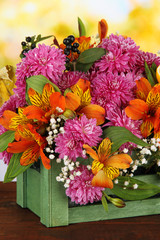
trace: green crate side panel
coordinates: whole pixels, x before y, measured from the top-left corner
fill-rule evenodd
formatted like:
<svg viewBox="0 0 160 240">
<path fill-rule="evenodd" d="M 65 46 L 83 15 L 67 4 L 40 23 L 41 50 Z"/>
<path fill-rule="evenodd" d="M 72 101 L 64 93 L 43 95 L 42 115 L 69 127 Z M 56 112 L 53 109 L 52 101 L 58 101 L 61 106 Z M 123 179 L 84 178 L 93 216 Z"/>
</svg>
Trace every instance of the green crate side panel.
<svg viewBox="0 0 160 240">
<path fill-rule="evenodd" d="M 41 212 L 40 219 L 41 223 L 42 223 L 48 227 L 57 226 L 63 226 L 68 225 L 68 199 L 65 194 L 65 190 L 63 184 L 59 183 L 56 181 L 56 177 L 61 171 L 61 164 L 56 164 L 56 162 L 52 161 L 51 166 L 51 170 L 46 170 L 41 164 Z"/>
<path fill-rule="evenodd" d="M 21 206 L 22 208 L 26 208 L 27 206 L 27 193 L 26 195 L 27 187 L 27 172 L 25 172 L 17 176 L 17 182 L 16 186 L 17 190 L 16 192 L 17 204 Z"/>
<path fill-rule="evenodd" d="M 32 211 L 37 215 L 40 216 L 40 173 L 38 171 L 34 171 L 36 170 L 30 168 L 28 172 L 27 170 L 27 188 L 26 192 L 27 198 L 27 208 L 28 208 Z"/>
<path fill-rule="evenodd" d="M 160 212 L 160 198 L 155 198 L 138 201 L 126 201 L 126 207 L 122 209 L 119 209 L 109 203 L 109 211 L 110 212 L 106 213 L 101 204 L 94 204 L 92 205 L 68 208 L 68 199 L 65 194 L 65 190 L 62 183 L 56 182 L 56 177 L 60 172 L 61 164 L 58 164 L 53 161 L 52 162 L 51 170 L 46 170 L 41 164 L 41 169 L 40 173 L 33 169 L 29 169 L 24 173 L 17 177 L 17 203 L 23 207 L 27 207 L 38 215 L 40 218 L 41 223 L 42 223 L 48 227 L 61 226 L 67 225 L 71 223 L 85 222 L 92 221 L 96 221 L 108 219 L 112 219 L 130 217 L 146 215 L 159 214 Z M 155 175 L 144 175 L 142 176 L 136 176 L 137 179 L 153 184 L 160 185 L 159 177 Z M 35 186 L 39 189 L 34 193 Z M 35 207 L 38 200 L 39 204 Z M 31 193 L 33 193 L 34 197 L 33 196 Z M 34 174 L 38 174 L 37 176 Z M 28 206 L 28 202 L 30 203 Z"/>
<path fill-rule="evenodd" d="M 123 218 L 140 216 L 149 215 L 160 214 L 160 199 L 156 198 L 154 199 L 149 199 L 137 201 L 130 201 L 126 202 L 126 206 L 124 208 L 120 208 L 120 209 L 116 207 L 110 203 L 108 204 L 108 208 L 109 208 L 108 212 L 105 212 L 102 205 L 92 205 L 80 207 L 70 208 L 69 211 L 69 224 L 73 223 L 84 222 L 96 221 L 105 220 L 116 219 Z"/>
</svg>

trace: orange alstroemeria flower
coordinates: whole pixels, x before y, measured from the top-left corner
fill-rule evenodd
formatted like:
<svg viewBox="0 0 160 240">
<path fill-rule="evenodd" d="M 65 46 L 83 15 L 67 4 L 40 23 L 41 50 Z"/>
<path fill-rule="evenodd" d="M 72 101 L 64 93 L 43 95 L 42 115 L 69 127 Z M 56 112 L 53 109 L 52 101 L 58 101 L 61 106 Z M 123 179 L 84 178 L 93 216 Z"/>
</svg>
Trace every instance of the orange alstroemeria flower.
<svg viewBox="0 0 160 240">
<path fill-rule="evenodd" d="M 98 22 L 98 31 L 100 39 L 100 43 L 101 42 L 103 41 L 101 40 L 107 36 L 108 29 L 108 25 L 105 19 L 102 19 L 102 20 Z"/>
<path fill-rule="evenodd" d="M 77 109 L 79 107 L 80 103 L 80 98 L 76 95 L 73 93 L 69 92 L 64 96 L 59 92 L 55 92 L 55 91 L 51 84 L 48 83 L 44 86 L 42 94 L 40 94 L 31 88 L 30 88 L 28 92 L 29 98 L 32 104 L 24 109 L 24 113 L 28 119 L 36 119 L 45 123 L 48 123 L 49 120 L 51 115 L 53 114 L 57 116 L 63 114 L 66 109 L 69 109 L 73 111 Z"/>
<path fill-rule="evenodd" d="M 141 132 L 144 138 L 148 137 L 151 133 L 153 128 L 156 133 L 160 131 L 159 121 L 160 115 L 160 84 L 156 84 L 152 89 L 148 83 L 148 87 L 145 83 L 147 81 L 143 79 L 143 81 L 138 85 L 142 86 L 138 88 L 142 91 L 136 90 L 142 93 L 137 96 L 141 96 L 141 99 L 135 99 L 130 101 L 128 106 L 125 109 L 126 115 L 132 119 L 134 120 L 138 120 L 142 119 L 144 121 L 143 122 L 140 127 Z"/>
<path fill-rule="evenodd" d="M 90 83 L 88 80 L 80 79 L 79 80 L 75 85 L 71 87 L 71 89 L 73 92 L 75 94 L 80 97 L 80 106 L 76 109 L 77 114 L 84 114 L 88 117 L 86 118 L 96 118 L 97 120 L 97 125 L 101 125 L 105 120 L 105 109 L 102 107 L 96 104 L 91 104 L 91 90 Z"/>
<path fill-rule="evenodd" d="M 94 159 L 92 165 L 92 171 L 94 175 L 92 182 L 91 182 L 93 186 L 109 188 L 111 189 L 113 188 L 113 184 L 112 180 L 120 175 L 119 174 L 119 169 L 124 169 L 129 168 L 132 161 L 131 157 L 127 154 L 121 154 L 111 155 L 111 146 L 112 144 L 109 138 L 105 138 L 101 143 L 98 148 L 97 152 L 94 150 L 88 145 L 84 144 L 83 147 L 86 151 L 87 155 L 88 154 Z"/>
<path fill-rule="evenodd" d="M 38 160 L 39 157 L 41 157 L 42 162 L 44 166 L 46 169 L 50 169 L 51 168 L 50 164 L 50 160 L 47 158 L 43 152 L 44 147 L 47 145 L 46 139 L 36 132 L 36 129 L 31 124 L 27 124 L 25 125 L 19 125 L 17 128 L 18 133 L 20 137 L 20 138 L 15 139 L 18 141 L 11 143 L 9 143 L 8 146 L 7 151 L 11 153 L 23 153 L 20 159 L 20 164 L 25 166 L 30 164 L 33 163 Z"/>
</svg>

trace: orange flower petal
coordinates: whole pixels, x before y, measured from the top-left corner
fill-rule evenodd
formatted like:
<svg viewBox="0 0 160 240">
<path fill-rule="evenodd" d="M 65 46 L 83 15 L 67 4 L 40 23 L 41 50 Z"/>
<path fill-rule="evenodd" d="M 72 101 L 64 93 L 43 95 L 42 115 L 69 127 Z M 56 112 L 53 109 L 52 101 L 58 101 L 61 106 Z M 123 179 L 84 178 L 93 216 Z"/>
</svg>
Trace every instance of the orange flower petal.
<svg viewBox="0 0 160 240">
<path fill-rule="evenodd" d="M 34 89 L 30 88 L 28 91 L 28 95 L 31 103 L 36 106 L 42 108 L 43 104 L 42 99 L 42 95 L 35 91 Z"/>
<path fill-rule="evenodd" d="M 105 119 L 105 109 L 102 107 L 98 105 L 94 104 L 89 104 L 89 105 L 84 107 L 84 108 L 81 109 L 79 113 L 82 114 L 83 112 L 86 116 L 86 117 L 90 119 L 91 118 L 96 118 L 97 120 L 97 125 L 102 125 L 100 124 L 104 123 Z"/>
<path fill-rule="evenodd" d="M 80 100 L 79 96 L 75 95 L 74 93 L 68 92 L 65 97 L 66 107 L 65 105 L 66 109 L 69 109 L 73 111 L 77 109 L 78 108 L 80 104 Z"/>
<path fill-rule="evenodd" d="M 43 164 L 46 169 L 50 169 L 51 167 L 50 163 L 50 159 L 48 159 L 45 155 L 43 151 L 43 150 L 42 146 L 40 149 L 40 153 L 41 159 Z"/>
<path fill-rule="evenodd" d="M 90 81 L 82 79 L 77 80 L 79 81 L 73 86 L 73 89 L 75 85 L 77 85 L 82 89 L 83 93 L 89 89 L 91 90 L 90 85 Z M 71 88 L 72 90 L 72 87 Z"/>
<path fill-rule="evenodd" d="M 153 124 L 152 121 L 150 121 L 149 119 L 145 121 L 141 124 L 140 129 L 143 137 L 146 138 L 150 135 L 153 128 Z"/>
<path fill-rule="evenodd" d="M 0 124 L 5 128 L 11 130 L 16 130 L 9 127 L 9 126 L 12 118 L 18 116 L 18 114 L 16 114 L 16 113 L 9 110 L 5 110 L 2 116 L 1 118 L 0 116 Z"/>
<path fill-rule="evenodd" d="M 100 39 L 101 42 L 102 40 L 102 39 L 106 37 L 108 30 L 108 25 L 105 19 L 102 19 L 102 20 L 98 22 L 98 31 Z"/>
<path fill-rule="evenodd" d="M 47 107 L 45 108 L 50 108 L 50 98 L 51 94 L 55 92 L 54 88 L 51 84 L 47 83 L 47 85 L 46 83 L 43 89 L 42 96 L 42 97 L 43 104 Z"/>
<path fill-rule="evenodd" d="M 99 161 L 102 163 L 107 159 L 111 152 L 111 146 L 112 144 L 109 138 L 105 138 L 101 143 L 98 148 L 98 153 Z"/>
<path fill-rule="evenodd" d="M 25 166 L 35 162 L 36 161 L 37 161 L 40 155 L 39 151 L 40 149 L 38 145 L 38 143 L 37 145 L 34 141 L 34 144 L 28 148 L 27 147 L 26 151 L 24 151 L 20 159 L 20 164 Z"/>
<path fill-rule="evenodd" d="M 116 168 L 125 169 L 130 167 L 130 163 L 132 162 L 132 158 L 127 154 L 117 154 L 115 155 L 114 155 L 108 158 L 104 163 L 105 166 L 110 166 L 114 168 L 114 167 Z"/>
<path fill-rule="evenodd" d="M 65 97 L 60 94 L 59 92 L 54 92 L 56 93 L 52 93 L 50 97 L 50 101 L 51 107 L 53 111 L 56 111 L 57 106 L 58 107 L 62 109 L 64 112 L 66 104 Z"/>
<path fill-rule="evenodd" d="M 83 148 L 87 151 L 85 152 L 90 155 L 94 160 L 98 160 L 98 156 L 96 152 L 96 151 L 93 150 L 89 145 L 85 144 L 83 144 Z"/>
<path fill-rule="evenodd" d="M 155 112 L 160 106 L 160 83 L 159 83 L 155 85 L 149 93 L 147 98 L 146 102 L 148 105 L 153 111 L 154 108 Z"/>
<path fill-rule="evenodd" d="M 149 82 L 146 78 L 142 78 L 136 81 L 137 89 L 136 94 L 138 96 L 136 97 L 145 101 L 146 100 L 148 95 L 152 88 L 151 84 Z"/>
<path fill-rule="evenodd" d="M 103 172 L 105 171 L 101 170 L 93 177 L 91 184 L 94 186 L 99 187 L 109 188 L 112 189 L 113 187 L 113 183 L 111 179 L 107 177 L 107 175 Z"/>
<path fill-rule="evenodd" d="M 135 120 L 144 119 L 149 109 L 148 105 L 143 100 L 139 99 L 135 99 L 130 101 L 128 106 L 125 109 L 126 115 L 132 119 Z"/>
<path fill-rule="evenodd" d="M 48 121 L 45 117 L 45 111 L 38 107 L 33 105 L 29 105 L 31 106 L 26 107 L 23 112 L 24 116 L 25 114 L 27 118 L 30 119 L 36 119 L 40 121 L 45 122 L 47 123 Z"/>
<path fill-rule="evenodd" d="M 7 152 L 14 153 L 20 153 L 26 151 L 26 149 L 27 149 L 35 143 L 34 141 L 22 140 L 22 141 L 10 143 L 8 145 Z"/>
</svg>

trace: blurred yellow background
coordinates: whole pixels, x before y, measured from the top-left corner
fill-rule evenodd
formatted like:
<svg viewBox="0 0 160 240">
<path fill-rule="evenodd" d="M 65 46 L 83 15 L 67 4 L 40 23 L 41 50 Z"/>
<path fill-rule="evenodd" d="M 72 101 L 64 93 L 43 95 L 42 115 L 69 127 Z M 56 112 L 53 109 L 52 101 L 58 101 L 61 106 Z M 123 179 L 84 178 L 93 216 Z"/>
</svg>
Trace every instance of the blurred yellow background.
<svg viewBox="0 0 160 240">
<path fill-rule="evenodd" d="M 86 25 L 87 35 L 90 36 L 97 34 L 97 22 L 103 18 L 107 20 L 109 27 L 109 34 L 118 32 L 120 34 L 127 35 L 134 39 L 137 44 L 140 45 L 142 50 L 157 53 L 160 49 L 160 0 L 82 0 L 29 0 L 31 1 L 23 0 L 0 0 L 0 68 L 7 64 L 10 64 L 14 66 L 20 61 L 19 55 L 21 51 L 21 42 L 24 41 L 26 36 L 31 36 L 41 34 L 44 36 L 54 34 L 60 42 L 68 35 L 73 34 L 78 37 L 77 17 L 80 17 Z M 45 43 L 51 44 L 52 40 L 45 40 Z"/>
</svg>

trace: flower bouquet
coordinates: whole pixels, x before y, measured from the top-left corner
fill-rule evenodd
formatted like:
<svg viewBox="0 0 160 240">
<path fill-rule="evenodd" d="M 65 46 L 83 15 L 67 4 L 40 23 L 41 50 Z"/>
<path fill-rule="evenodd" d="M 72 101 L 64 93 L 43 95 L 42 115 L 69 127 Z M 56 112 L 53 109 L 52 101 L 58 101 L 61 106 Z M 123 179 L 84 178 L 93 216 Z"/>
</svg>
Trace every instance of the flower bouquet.
<svg viewBox="0 0 160 240">
<path fill-rule="evenodd" d="M 28 37 L 22 43 L 21 61 L 17 65 L 15 70 L 12 66 L 5 66 L 0 73 L 4 89 L 1 95 L 0 122 L 0 157 L 8 166 L 4 180 L 5 184 L 17 177 L 17 203 L 23 207 L 27 207 L 41 217 L 41 222 L 48 226 L 65 225 L 76 222 L 134 216 L 160 213 L 158 206 L 159 199 L 155 197 L 160 193 L 159 178 L 160 155 L 159 151 L 160 141 L 160 58 L 155 54 L 142 51 L 131 38 L 117 34 L 107 36 L 108 26 L 104 19 L 98 22 L 98 35 L 93 38 L 86 36 L 86 30 L 82 20 L 78 17 L 79 37 L 70 35 L 64 39 L 63 43 L 59 43 L 55 36 L 42 37 L 41 35 Z M 37 43 L 50 37 L 54 38 L 51 46 Z M 9 92 L 7 83 L 11 84 Z"/>
</svg>

